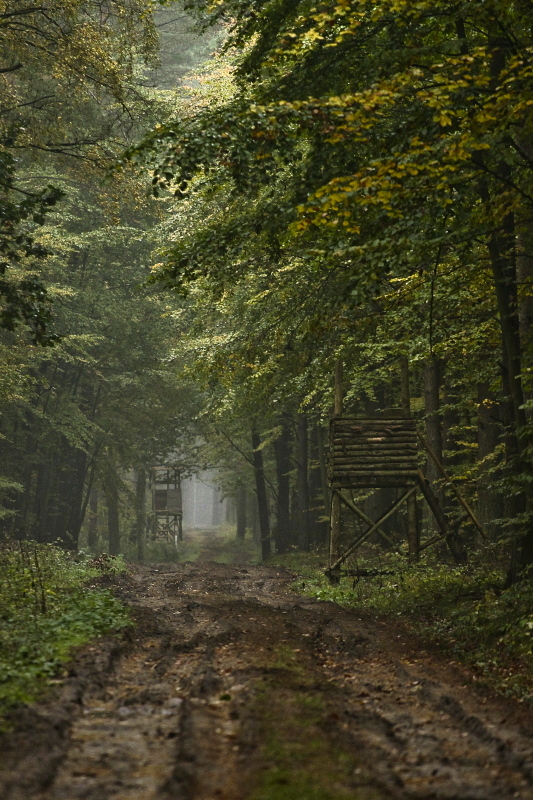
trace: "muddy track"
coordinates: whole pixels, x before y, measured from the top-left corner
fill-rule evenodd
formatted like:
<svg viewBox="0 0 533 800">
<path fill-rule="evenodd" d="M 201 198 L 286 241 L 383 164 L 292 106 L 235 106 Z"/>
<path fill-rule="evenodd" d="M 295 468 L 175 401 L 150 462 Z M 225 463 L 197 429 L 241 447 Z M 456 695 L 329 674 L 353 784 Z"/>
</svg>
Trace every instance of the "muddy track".
<svg viewBox="0 0 533 800">
<path fill-rule="evenodd" d="M 304 800 L 438 798 L 465 800 L 502 800 L 533 797 L 533 730 L 524 707 L 474 691 L 464 671 L 421 649 L 416 640 L 391 623 L 297 596 L 288 587 L 294 576 L 278 568 L 199 562 L 138 568 L 129 577 L 114 579 L 117 594 L 131 607 L 138 626 L 121 645 L 106 640 L 81 653 L 54 699 L 27 710 L 17 732 L 4 737 L 1 750 L 0 795 L 2 800 L 200 800 Z"/>
</svg>

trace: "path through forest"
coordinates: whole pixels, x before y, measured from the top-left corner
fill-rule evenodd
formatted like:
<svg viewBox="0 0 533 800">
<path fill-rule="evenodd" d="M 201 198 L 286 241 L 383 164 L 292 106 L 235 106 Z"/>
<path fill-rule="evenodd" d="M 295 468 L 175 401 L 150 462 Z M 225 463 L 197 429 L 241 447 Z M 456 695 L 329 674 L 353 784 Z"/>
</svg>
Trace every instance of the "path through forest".
<svg viewBox="0 0 533 800">
<path fill-rule="evenodd" d="M 398 625 L 296 595 L 289 587 L 295 576 L 279 567 L 209 562 L 218 543 L 206 533 L 204 551 L 196 563 L 153 565 L 134 568 L 129 576 L 111 579 L 119 596 L 130 605 L 138 625 L 128 640 L 118 645 L 111 638 L 82 651 L 54 698 L 27 710 L 19 731 L 4 738 L 1 755 L 0 794 L 2 800 L 301 800 L 436 798 L 491 800 L 533 797 L 533 725 L 525 708 L 514 702 L 491 698 L 474 690 L 465 671 L 424 649 Z"/>
</svg>

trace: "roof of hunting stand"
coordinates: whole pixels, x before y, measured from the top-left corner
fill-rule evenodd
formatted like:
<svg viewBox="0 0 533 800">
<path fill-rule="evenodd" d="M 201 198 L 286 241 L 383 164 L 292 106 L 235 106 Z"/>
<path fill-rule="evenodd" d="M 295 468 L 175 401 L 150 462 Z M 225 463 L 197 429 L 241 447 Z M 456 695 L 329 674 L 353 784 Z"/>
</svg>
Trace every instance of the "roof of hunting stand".
<svg viewBox="0 0 533 800">
<path fill-rule="evenodd" d="M 335 417 L 331 421 L 330 442 L 329 481 L 332 488 L 406 487 L 415 485 L 417 481 L 417 437 L 415 419 L 392 417 L 376 418 Z"/>
</svg>

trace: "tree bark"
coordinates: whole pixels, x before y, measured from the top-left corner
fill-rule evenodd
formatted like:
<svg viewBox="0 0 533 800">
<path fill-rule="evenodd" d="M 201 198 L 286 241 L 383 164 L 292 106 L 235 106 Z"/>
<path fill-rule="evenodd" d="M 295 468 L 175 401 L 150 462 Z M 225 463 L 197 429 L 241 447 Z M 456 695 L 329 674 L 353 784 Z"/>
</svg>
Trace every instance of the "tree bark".
<svg viewBox="0 0 533 800">
<path fill-rule="evenodd" d="M 271 554 L 271 548 L 270 531 L 268 502 L 263 459 L 263 452 L 260 448 L 261 444 L 261 440 L 260 435 L 257 429 L 253 427 L 251 436 L 252 442 L 256 489 L 256 493 L 258 506 L 259 526 L 261 541 L 261 547 L 262 559 L 265 560 L 269 558 Z"/>
<path fill-rule="evenodd" d="M 247 496 L 246 487 L 244 484 L 240 484 L 237 489 L 236 504 L 236 540 L 243 542 L 245 539 L 247 518 L 246 520 L 246 494 Z"/>
<path fill-rule="evenodd" d="M 177 470 L 176 477 L 176 486 L 178 494 L 177 496 L 178 500 L 178 507 L 180 511 L 178 518 L 178 541 L 183 542 L 183 500 L 182 483 L 181 472 Z M 221 515 L 221 506 L 219 503 L 219 519 Z"/>
<path fill-rule="evenodd" d="M 439 416 L 440 402 L 439 395 L 441 363 L 433 354 L 426 362 L 424 373 L 425 426 L 427 442 L 442 463 L 442 442 L 441 421 Z M 431 483 L 439 479 L 438 471 L 432 460 L 428 456 L 426 467 L 426 477 Z"/>
<path fill-rule="evenodd" d="M 314 422 L 311 427 L 310 436 L 310 441 L 311 457 L 309 465 L 310 523 L 310 534 L 311 542 L 315 545 L 324 545 L 327 539 L 327 524 L 325 519 L 326 515 L 325 509 L 326 503 L 323 494 L 323 483 L 321 459 L 319 440 L 319 422 Z"/>
<path fill-rule="evenodd" d="M 332 496 L 331 505 L 331 515 L 329 545 L 329 561 L 330 567 L 337 560 L 340 555 L 340 549 L 341 527 L 342 522 L 341 513 L 341 499 L 335 491 Z M 338 359 L 335 364 L 335 385 L 334 416 L 342 416 L 343 410 L 344 387 L 343 386 L 343 363 L 341 359 Z M 330 575 L 330 581 L 337 584 L 340 580 L 340 571 Z M 331 441 L 329 446 L 332 447 Z"/>
<path fill-rule="evenodd" d="M 323 512 L 325 517 L 329 519 L 330 511 L 330 501 L 331 503 L 329 488 L 327 478 L 327 462 L 324 429 L 320 421 L 317 421 L 317 436 L 319 456 L 320 466 L 320 472 L 322 492 L 323 502 Z M 325 535 L 327 539 L 327 532 L 328 522 L 325 527 L 326 531 Z"/>
<path fill-rule="evenodd" d="M 213 489 L 212 504 L 212 514 L 211 523 L 213 527 L 218 527 L 221 523 L 221 516 L 222 508 L 221 506 L 218 487 L 215 485 L 211 488 Z"/>
<path fill-rule="evenodd" d="M 426 362 L 424 370 L 424 393 L 426 440 L 442 464 L 442 439 L 441 422 L 439 414 L 440 405 L 439 392 L 441 373 L 441 364 L 439 359 L 432 354 Z M 428 456 L 426 462 L 425 475 L 439 501 L 441 508 L 445 508 L 445 494 L 440 484 L 441 477 L 434 463 Z M 428 531 L 435 533 L 437 529 L 433 515 L 427 514 Z"/>
<path fill-rule="evenodd" d="M 416 493 L 407 498 L 407 513 L 404 526 L 402 517 L 397 514 L 397 524 L 400 531 L 403 526 L 406 529 L 408 545 L 409 558 L 411 562 L 415 562 L 419 560 L 420 532 L 418 521 L 418 513 Z M 411 418 L 411 413 L 410 372 L 408 356 L 400 356 L 400 363 L 401 391 L 401 406 L 406 418 Z"/>
<path fill-rule="evenodd" d="M 489 475 L 489 470 L 494 467 L 494 462 L 484 461 L 493 454 L 497 446 L 501 442 L 502 427 L 498 417 L 498 404 L 491 392 L 487 383 L 479 383 L 478 388 L 478 424 L 477 428 L 478 446 L 479 475 L 477 483 L 478 501 L 478 516 L 491 540 L 495 541 L 499 538 L 500 526 L 493 520 L 503 518 L 503 497 L 487 484 L 495 480 L 495 474 Z"/>
<path fill-rule="evenodd" d="M 106 491 L 106 497 L 108 516 L 108 531 L 109 555 L 118 555 L 120 552 L 120 534 L 119 511 L 119 497 L 117 481 L 115 475 L 115 479 L 108 480 Z"/>
<path fill-rule="evenodd" d="M 236 509 L 235 498 L 232 496 L 228 496 L 226 499 L 226 507 L 225 520 L 227 524 L 233 525 L 236 521 Z"/>
<path fill-rule="evenodd" d="M 502 352 L 502 380 L 504 397 L 502 407 L 507 432 L 506 439 L 506 458 L 509 468 L 519 481 L 521 474 L 530 470 L 526 450 L 528 443 L 520 435 L 520 430 L 526 423 L 526 415 L 523 407 L 524 397 L 521 379 L 521 351 L 515 243 L 515 222 L 513 213 L 509 213 L 504 219 L 500 231 L 491 234 L 487 243 L 494 281 L 501 332 Z M 516 538 L 507 575 L 507 585 L 514 583 L 525 568 L 533 564 L 533 525 L 530 521 L 520 530 L 516 530 Z M 530 503 L 522 491 L 508 497 L 506 504 L 506 517 L 515 518 L 527 510 Z M 490 216 L 492 203 L 487 179 L 483 177 L 479 183 L 480 195 Z M 510 177 L 510 166 L 501 163 L 496 169 L 503 179 Z"/>
<path fill-rule="evenodd" d="M 308 551 L 310 547 L 310 512 L 308 473 L 308 422 L 307 415 L 300 413 L 297 416 L 297 485 L 298 507 L 298 545 L 301 550 Z"/>
<path fill-rule="evenodd" d="M 137 556 L 139 563 L 143 563 L 145 555 L 145 540 L 146 518 L 146 470 L 143 466 L 137 470 L 136 481 L 135 510 L 136 514 L 136 534 Z"/>
<path fill-rule="evenodd" d="M 250 492 L 247 500 L 248 510 L 248 516 L 251 520 L 252 536 L 253 543 L 259 547 L 261 543 L 261 538 L 259 526 L 259 521 L 257 497 L 256 492 Z"/>
<path fill-rule="evenodd" d="M 459 465 L 461 460 L 460 455 L 456 452 L 458 448 L 457 437 L 457 428 L 460 424 L 460 417 L 457 410 L 458 398 L 450 382 L 449 374 L 445 374 L 444 381 L 444 401 L 445 407 L 442 419 L 443 463 L 446 467 Z"/>
<path fill-rule="evenodd" d="M 533 328 L 533 297 L 531 293 L 533 286 L 533 216 L 529 215 L 523 223 L 522 229 L 517 236 L 517 278 L 520 290 L 519 299 L 519 333 L 522 352 L 530 350 L 533 344 L 532 338 Z M 530 384 L 527 389 L 523 388 L 526 399 L 530 400 L 533 396 L 532 388 Z M 529 154 L 533 156 L 533 148 L 528 147 Z"/>
<path fill-rule="evenodd" d="M 94 486 L 90 492 L 89 509 L 88 542 L 88 548 L 91 553 L 95 554 L 98 546 L 98 490 Z"/>
<path fill-rule="evenodd" d="M 276 550 L 280 553 L 286 553 L 290 546 L 291 533 L 290 512 L 290 474 L 291 469 L 290 452 L 291 431 L 288 420 L 285 416 L 282 420 L 280 436 L 274 442 L 274 450 L 276 462 L 277 496 L 276 500 L 277 522 Z"/>
<path fill-rule="evenodd" d="M 33 505 L 33 516 L 32 535 L 38 542 L 52 542 L 73 551 L 77 549 L 82 520 L 82 514 L 86 474 L 87 454 L 71 446 L 62 436 L 60 441 L 54 450 L 49 453 L 46 461 L 39 465 Z"/>
</svg>

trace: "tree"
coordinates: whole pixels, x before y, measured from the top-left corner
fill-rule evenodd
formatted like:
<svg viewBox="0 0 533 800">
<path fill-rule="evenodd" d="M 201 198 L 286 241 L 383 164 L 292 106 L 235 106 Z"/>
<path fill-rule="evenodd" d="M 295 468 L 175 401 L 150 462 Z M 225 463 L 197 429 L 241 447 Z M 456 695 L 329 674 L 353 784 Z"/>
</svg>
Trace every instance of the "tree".
<svg viewBox="0 0 533 800">
<path fill-rule="evenodd" d="M 528 241 L 531 217 L 531 162 L 529 154 L 532 92 L 530 8 L 527 4 L 425 3 L 360 3 L 253 7 L 232 1 L 215 6 L 213 20 L 232 19 L 229 45 L 241 48 L 236 60 L 236 90 L 231 100 L 182 121 L 160 126 L 126 156 L 150 164 L 157 191 L 168 187 L 182 195 L 199 223 L 167 249 L 158 279 L 184 292 L 193 284 L 212 296 L 243 292 L 244 282 L 264 274 L 265 290 L 282 304 L 282 287 L 290 283 L 298 309 L 315 302 L 314 329 L 324 335 L 345 313 L 372 317 L 387 285 L 399 288 L 398 282 L 426 275 L 430 291 L 429 354 L 433 357 L 435 287 L 442 273 L 456 268 L 466 283 L 476 280 L 475 294 L 488 289 L 499 322 L 502 371 L 499 385 L 504 413 L 507 488 L 516 501 L 509 511 L 517 536 L 510 581 L 533 559 L 533 526 L 526 502 L 530 463 L 523 384 L 525 372 L 519 326 L 518 242 Z M 468 332 L 475 337 L 476 314 L 470 320 Z M 487 285 L 485 265 L 489 264 L 492 278 Z"/>
<path fill-rule="evenodd" d="M 126 144 L 122 132 L 132 129 L 132 105 L 148 107 L 149 103 L 135 85 L 141 62 L 154 63 L 156 43 L 149 5 L 142 0 L 110 2 L 104 5 L 76 0 L 36 4 L 26 0 L 15 0 L 0 7 L 0 35 L 3 62 L 0 67 L 1 118 L 0 131 L 0 326 L 12 331 L 20 323 L 26 323 L 36 344 L 52 344 L 56 337 L 51 329 L 52 309 L 51 298 L 40 273 L 49 250 L 37 241 L 35 231 L 44 223 L 46 215 L 62 197 L 65 177 L 58 174 L 52 165 L 64 173 L 79 160 L 95 168 L 104 165 Z"/>
</svg>

